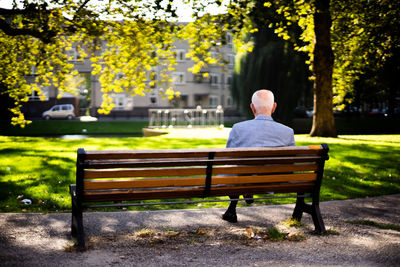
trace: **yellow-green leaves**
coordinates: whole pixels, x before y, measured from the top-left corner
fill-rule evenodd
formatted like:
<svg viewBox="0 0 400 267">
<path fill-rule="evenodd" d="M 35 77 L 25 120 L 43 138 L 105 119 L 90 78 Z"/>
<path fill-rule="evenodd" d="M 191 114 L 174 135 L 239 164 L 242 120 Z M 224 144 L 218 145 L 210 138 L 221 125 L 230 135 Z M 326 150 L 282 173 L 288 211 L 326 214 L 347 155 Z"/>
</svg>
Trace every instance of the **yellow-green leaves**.
<svg viewBox="0 0 400 267">
<path fill-rule="evenodd" d="M 265 2 L 264 5 L 266 7 L 270 7 L 273 5 L 269 2 Z"/>
<path fill-rule="evenodd" d="M 167 85 L 171 82 L 169 78 L 173 67 L 176 63 L 176 56 L 173 43 L 177 38 L 179 27 L 171 31 L 170 24 L 157 21 L 135 20 L 134 21 L 114 22 L 110 22 L 102 39 L 102 49 L 97 51 L 97 56 L 91 58 L 93 70 L 91 75 L 98 75 L 103 95 L 103 103 L 98 113 L 108 114 L 114 106 L 114 95 L 120 93 L 125 93 L 132 96 L 137 95 L 143 95 L 151 90 L 158 85 Z M 165 95 L 170 99 L 177 95 L 171 86 L 166 90 L 160 89 L 160 94 Z"/>
<path fill-rule="evenodd" d="M 253 44 L 242 37 L 256 31 L 247 15 L 254 4 L 250 2 L 243 4 L 233 2 L 228 10 L 233 17 L 228 19 L 227 14 L 215 15 L 206 14 L 187 24 L 173 24 L 166 19 L 172 14 L 171 10 L 155 8 L 151 2 L 118 0 L 119 6 L 112 0 L 95 8 L 89 4 L 82 6 L 77 1 L 67 0 L 60 6 L 47 9 L 40 22 L 34 21 L 18 16 L 13 17 L 13 24 L 20 28 L 32 26 L 41 31 L 48 27 L 56 34 L 49 42 L 27 35 L 9 36 L 0 31 L 0 78 L 9 96 L 17 103 L 12 110 L 15 116 L 13 123 L 23 125 L 27 123 L 21 111 L 21 103 L 30 99 L 33 95 L 43 100 L 47 98 L 45 87 L 57 88 L 60 97 L 64 92 L 76 94 L 79 86 L 73 82 L 77 73 L 75 65 L 85 62 L 90 57 L 92 69 L 91 73 L 100 83 L 103 103 L 98 111 L 107 115 L 115 105 L 114 100 L 115 95 L 143 95 L 158 87 L 158 91 L 161 95 L 170 99 L 180 96 L 173 86 L 171 77 L 177 63 L 176 44 L 183 41 L 188 43 L 190 48 L 185 57 L 192 60 L 195 64 L 189 70 L 204 76 L 208 75 L 209 67 L 226 65 L 229 59 L 223 56 L 220 49 L 227 43 L 227 32 L 230 32 L 229 45 L 234 45 L 239 52 L 251 51 Z M 125 20 L 109 19 L 120 14 Z M 204 4 L 199 1 L 195 1 L 197 8 Z M 100 13 L 106 19 L 100 21 Z"/>
<path fill-rule="evenodd" d="M 1 62 L 0 78 L 4 87 L 8 88 L 7 93 L 15 102 L 15 107 L 10 110 L 14 115 L 11 124 L 25 126 L 28 122 L 21 111 L 22 106 L 22 102 L 27 102 L 32 95 L 42 100 L 46 98 L 43 88 L 47 86 L 57 86 L 61 92 L 66 89 L 64 85 L 66 74 L 73 73 L 72 69 L 73 65 L 68 63 L 67 58 L 63 47 L 69 46 L 66 38 L 57 38 L 54 43 L 50 43 L 46 44 L 36 38 L 24 36 L 9 37 L 0 31 L 0 56 L 3 60 Z"/>
</svg>

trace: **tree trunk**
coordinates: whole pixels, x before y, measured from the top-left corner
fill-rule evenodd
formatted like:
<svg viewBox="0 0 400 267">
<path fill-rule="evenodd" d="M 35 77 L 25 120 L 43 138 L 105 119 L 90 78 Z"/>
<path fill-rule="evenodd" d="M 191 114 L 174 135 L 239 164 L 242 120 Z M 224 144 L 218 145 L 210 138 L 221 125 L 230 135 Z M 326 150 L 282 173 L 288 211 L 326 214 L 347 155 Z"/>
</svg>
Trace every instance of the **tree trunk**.
<svg viewBox="0 0 400 267">
<path fill-rule="evenodd" d="M 315 36 L 315 42 L 313 68 L 315 80 L 314 81 L 314 108 L 313 123 L 310 136 L 337 137 L 333 113 L 333 101 L 332 78 L 334 58 L 331 43 L 330 34 L 330 30 L 332 23 L 329 7 L 330 7 L 330 0 L 316 0 L 315 3 L 314 26 Z"/>
</svg>

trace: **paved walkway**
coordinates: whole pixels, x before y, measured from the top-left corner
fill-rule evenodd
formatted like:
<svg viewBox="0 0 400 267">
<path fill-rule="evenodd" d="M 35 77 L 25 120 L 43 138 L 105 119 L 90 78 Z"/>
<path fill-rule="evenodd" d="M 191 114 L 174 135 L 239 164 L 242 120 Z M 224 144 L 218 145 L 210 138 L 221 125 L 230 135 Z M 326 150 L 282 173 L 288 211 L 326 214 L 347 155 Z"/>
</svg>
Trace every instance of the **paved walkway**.
<svg viewBox="0 0 400 267">
<path fill-rule="evenodd" d="M 375 227 L 349 223 L 347 221 L 364 220 L 387 224 L 400 225 L 400 194 L 362 199 L 322 202 L 321 209 L 325 224 L 332 234 L 325 236 L 312 234 L 313 225 L 308 215 L 304 215 L 303 221 L 307 225 L 293 230 L 302 232 L 306 240 L 300 242 L 288 241 L 273 242 L 262 238 L 248 238 L 249 229 L 260 233 L 265 229 L 289 218 L 293 210 L 293 204 L 270 206 L 252 206 L 238 208 L 238 224 L 231 224 L 219 219 L 225 209 L 215 208 L 209 209 L 126 212 L 93 212 L 84 214 L 84 224 L 88 239 L 89 249 L 83 253 L 71 251 L 70 226 L 71 214 L 26 214 L 4 213 L 0 214 L 0 266 L 173 266 L 396 266 L 400 266 L 400 232 L 393 229 L 382 229 Z"/>
</svg>

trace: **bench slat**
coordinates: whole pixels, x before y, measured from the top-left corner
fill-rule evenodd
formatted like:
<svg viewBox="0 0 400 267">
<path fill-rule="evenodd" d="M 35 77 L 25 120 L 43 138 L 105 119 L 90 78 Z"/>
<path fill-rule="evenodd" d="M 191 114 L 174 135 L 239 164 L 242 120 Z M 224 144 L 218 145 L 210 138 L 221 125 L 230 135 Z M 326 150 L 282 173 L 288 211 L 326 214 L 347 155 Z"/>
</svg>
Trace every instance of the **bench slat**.
<svg viewBox="0 0 400 267">
<path fill-rule="evenodd" d="M 151 177 L 174 176 L 183 176 L 202 175 L 206 175 L 206 166 L 201 167 L 183 168 L 168 168 L 170 169 L 162 168 L 136 169 L 116 169 L 94 170 L 84 170 L 84 179 L 110 178 L 115 178 L 138 177 Z"/>
<path fill-rule="evenodd" d="M 185 166 L 206 165 L 209 160 L 206 158 L 202 159 L 154 159 L 148 160 L 144 159 L 140 160 L 135 159 L 131 160 L 90 160 L 86 161 L 87 169 L 98 169 L 121 168 L 153 167 Z M 250 158 L 221 158 L 213 160 L 213 165 L 236 165 L 241 164 L 264 165 L 268 164 L 289 163 L 313 162 L 320 159 L 318 155 L 305 156 L 299 155 L 301 156 L 285 157 L 272 157 Z"/>
<path fill-rule="evenodd" d="M 208 157 L 210 152 L 215 152 L 215 158 L 222 157 L 244 157 L 242 156 L 251 157 L 264 156 L 285 155 L 314 154 L 320 154 L 323 150 L 321 146 L 299 146 L 297 147 L 286 147 L 252 148 L 231 148 L 209 149 L 174 149 L 152 150 L 133 150 L 115 151 L 111 150 L 103 151 L 85 151 L 85 159 L 89 160 L 102 159 L 127 159 L 134 158 L 138 159 L 145 158 L 147 159 L 152 158 L 195 158 Z"/>
<path fill-rule="evenodd" d="M 286 165 L 252 166 L 221 166 L 213 168 L 213 174 L 217 175 L 230 174 L 235 174 L 250 173 L 254 174 L 263 173 L 280 173 L 285 172 L 308 171 L 316 171 L 319 165 L 315 164 L 288 164 Z"/>
<path fill-rule="evenodd" d="M 178 168 L 159 168 L 137 169 L 116 169 L 94 170 L 84 170 L 84 178 L 87 179 L 110 178 L 144 177 L 178 176 L 206 175 L 206 166 L 202 167 Z M 260 173 L 277 173 L 284 172 L 307 171 L 316 171 L 318 166 L 317 164 L 288 164 L 286 165 L 254 166 L 222 166 L 213 168 L 213 174 L 219 175 L 228 174 L 236 174 L 251 173 L 255 174 Z"/>
<path fill-rule="evenodd" d="M 198 187 L 196 188 L 188 188 L 182 189 L 176 188 L 168 190 L 152 190 L 146 191 L 137 190 L 115 191 L 98 192 L 90 191 L 85 193 L 84 197 L 84 201 L 89 202 L 120 201 L 146 200 L 149 199 L 182 198 L 203 197 L 203 187 Z M 247 186 L 224 186 L 211 188 L 209 196 L 224 196 L 238 193 L 243 194 L 244 192 L 254 194 L 264 194 L 271 191 L 278 193 L 286 193 L 307 192 L 313 189 L 314 183 L 312 182 L 303 182 L 305 183 L 293 184 L 288 183 L 284 184 L 251 185 Z"/>
<path fill-rule="evenodd" d="M 196 177 L 192 178 L 188 178 L 183 178 L 150 179 L 110 180 L 105 180 L 85 181 L 84 186 L 85 190 L 93 190 L 116 189 L 139 188 L 166 187 L 198 186 L 203 186 L 205 183 L 205 178 Z M 212 177 L 211 185 L 228 184 L 242 184 L 244 183 L 249 184 L 253 183 L 280 182 L 307 181 L 314 181 L 317 177 L 316 173 L 301 173 L 297 174 L 280 174 L 271 176 L 267 175 L 254 176 L 246 176 Z"/>
</svg>

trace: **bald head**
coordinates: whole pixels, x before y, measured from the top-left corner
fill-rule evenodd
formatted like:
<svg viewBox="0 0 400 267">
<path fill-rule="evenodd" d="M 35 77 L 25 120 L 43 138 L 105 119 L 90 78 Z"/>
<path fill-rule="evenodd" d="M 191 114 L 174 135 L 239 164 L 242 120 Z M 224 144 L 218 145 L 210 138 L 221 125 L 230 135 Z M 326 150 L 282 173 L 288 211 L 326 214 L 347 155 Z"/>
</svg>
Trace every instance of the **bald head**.
<svg viewBox="0 0 400 267">
<path fill-rule="evenodd" d="M 251 108 L 255 116 L 260 115 L 266 115 L 271 116 L 273 112 L 274 112 L 276 107 L 276 103 L 274 101 L 274 97 L 273 93 L 269 90 L 262 89 L 257 91 L 253 94 L 252 99 Z"/>
</svg>

